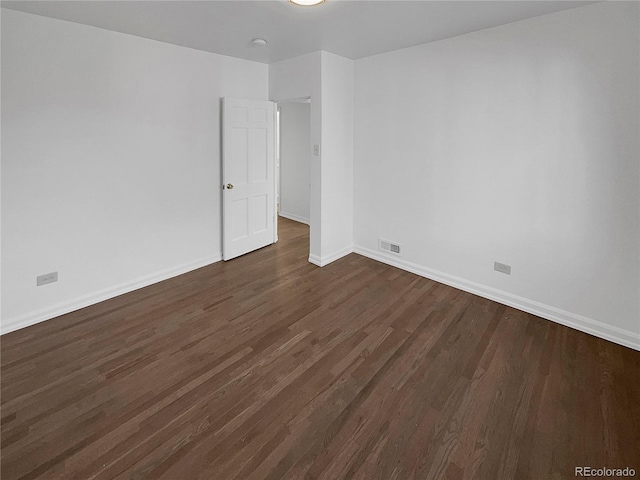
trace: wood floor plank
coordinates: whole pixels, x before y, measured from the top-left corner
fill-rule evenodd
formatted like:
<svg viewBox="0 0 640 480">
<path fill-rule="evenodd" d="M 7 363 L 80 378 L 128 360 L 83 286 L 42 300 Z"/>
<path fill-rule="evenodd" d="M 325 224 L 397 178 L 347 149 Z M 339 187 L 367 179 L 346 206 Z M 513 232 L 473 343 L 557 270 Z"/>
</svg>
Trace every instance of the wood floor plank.
<svg viewBox="0 0 640 480">
<path fill-rule="evenodd" d="M 511 479 L 526 480 L 574 478 L 575 466 L 640 468 L 640 353 L 351 253 L 321 269 L 308 263 L 308 226 L 280 219 L 279 243 L 227 262 L 221 262 L 1 337 L 1 474 L 3 479 L 329 479 Z"/>
</svg>

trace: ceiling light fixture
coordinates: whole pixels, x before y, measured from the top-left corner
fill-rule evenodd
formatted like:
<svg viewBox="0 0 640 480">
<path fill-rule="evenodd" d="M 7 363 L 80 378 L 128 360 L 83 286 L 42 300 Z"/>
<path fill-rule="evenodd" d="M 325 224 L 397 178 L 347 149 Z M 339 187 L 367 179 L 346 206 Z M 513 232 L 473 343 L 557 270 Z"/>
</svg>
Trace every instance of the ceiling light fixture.
<svg viewBox="0 0 640 480">
<path fill-rule="evenodd" d="M 253 46 L 258 47 L 263 47 L 267 45 L 267 41 L 265 39 L 259 38 L 254 38 L 251 43 Z"/>
<path fill-rule="evenodd" d="M 327 0 L 289 0 L 291 3 L 302 6 L 312 6 L 320 4 L 325 2 Z"/>
</svg>

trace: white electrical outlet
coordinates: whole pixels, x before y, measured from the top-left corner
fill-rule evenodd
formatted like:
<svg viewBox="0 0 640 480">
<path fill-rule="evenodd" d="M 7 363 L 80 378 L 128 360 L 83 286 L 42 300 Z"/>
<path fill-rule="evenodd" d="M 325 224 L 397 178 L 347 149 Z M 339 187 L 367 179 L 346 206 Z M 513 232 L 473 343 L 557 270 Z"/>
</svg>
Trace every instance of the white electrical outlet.
<svg viewBox="0 0 640 480">
<path fill-rule="evenodd" d="M 53 283 L 58 281 L 58 272 L 53 272 L 51 273 L 38 276 L 37 277 L 37 286 L 45 285 L 46 284 Z"/>
<path fill-rule="evenodd" d="M 498 262 L 494 262 L 494 270 L 505 274 L 510 275 L 511 273 L 511 266 Z"/>
</svg>

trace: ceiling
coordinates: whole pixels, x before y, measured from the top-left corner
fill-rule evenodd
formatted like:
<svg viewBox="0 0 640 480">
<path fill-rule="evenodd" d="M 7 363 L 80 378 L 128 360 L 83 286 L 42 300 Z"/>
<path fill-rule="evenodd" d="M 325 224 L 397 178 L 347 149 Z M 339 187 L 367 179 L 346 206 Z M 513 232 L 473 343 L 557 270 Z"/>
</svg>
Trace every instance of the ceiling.
<svg viewBox="0 0 640 480">
<path fill-rule="evenodd" d="M 300 7 L 283 0 L 243 1 L 157 1 L 153 0 L 133 1 L 2 1 L 2 7 L 102 28 L 192 48 L 265 63 L 271 63 L 319 50 L 323 50 L 354 59 L 452 37 L 533 17 L 594 3 L 578 1 L 473 1 L 329 0 L 320 6 Z M 267 47 L 252 47 L 251 40 L 258 37 L 268 40 Z"/>
</svg>

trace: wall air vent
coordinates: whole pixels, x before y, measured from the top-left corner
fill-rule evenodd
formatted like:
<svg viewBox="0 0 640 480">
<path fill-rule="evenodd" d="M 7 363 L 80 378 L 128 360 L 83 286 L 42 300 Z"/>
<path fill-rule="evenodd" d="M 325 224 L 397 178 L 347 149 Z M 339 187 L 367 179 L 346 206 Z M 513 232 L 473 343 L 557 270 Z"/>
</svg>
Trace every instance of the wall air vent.
<svg viewBox="0 0 640 480">
<path fill-rule="evenodd" d="M 379 245 L 379 250 L 397 255 L 401 255 L 401 247 L 399 244 L 395 243 L 385 240 L 379 238 L 378 247 Z"/>
</svg>

